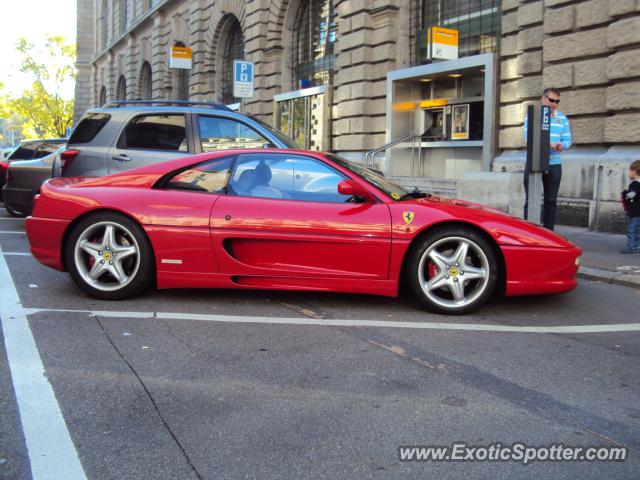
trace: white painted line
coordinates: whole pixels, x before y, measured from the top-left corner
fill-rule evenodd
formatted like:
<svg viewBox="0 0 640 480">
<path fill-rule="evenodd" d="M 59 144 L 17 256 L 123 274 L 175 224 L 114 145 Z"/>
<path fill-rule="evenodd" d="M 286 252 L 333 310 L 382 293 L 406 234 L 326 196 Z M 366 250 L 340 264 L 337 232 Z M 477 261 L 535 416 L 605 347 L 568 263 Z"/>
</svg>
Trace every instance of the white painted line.
<svg viewBox="0 0 640 480">
<path fill-rule="evenodd" d="M 355 327 L 395 328 L 414 329 L 479 331 L 524 333 L 592 333 L 634 331 L 640 331 L 640 323 L 608 324 L 568 326 L 512 326 L 484 324 L 470 324 L 456 323 L 359 320 L 316 319 L 303 317 L 282 318 L 278 317 L 234 316 L 188 313 L 164 312 L 103 311 L 36 308 L 25 308 L 25 314 L 30 315 L 44 312 L 77 313 L 83 313 L 88 315 L 115 318 L 148 318 L 235 323 L 290 324 L 305 325 Z"/>
<path fill-rule="evenodd" d="M 27 252 L 4 252 L 2 253 L 6 256 L 32 256 L 31 253 Z"/>
<path fill-rule="evenodd" d="M 25 231 L 0 231 L 0 234 L 25 234 Z"/>
<path fill-rule="evenodd" d="M 45 374 L 44 367 L 8 266 L 0 247 L 0 316 L 10 371 L 31 466 L 31 475 L 34 480 L 86 480 L 85 474 L 53 390 Z"/>
<path fill-rule="evenodd" d="M 21 221 L 25 221 L 25 218 L 11 217 L 0 217 L 0 220 L 4 220 Z"/>
</svg>

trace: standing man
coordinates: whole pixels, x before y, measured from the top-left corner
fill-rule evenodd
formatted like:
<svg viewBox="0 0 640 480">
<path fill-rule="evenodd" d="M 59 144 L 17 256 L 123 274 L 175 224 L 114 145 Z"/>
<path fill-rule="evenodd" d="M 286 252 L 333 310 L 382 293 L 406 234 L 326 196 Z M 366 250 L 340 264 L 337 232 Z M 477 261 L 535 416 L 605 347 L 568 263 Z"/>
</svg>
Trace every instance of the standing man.
<svg viewBox="0 0 640 480">
<path fill-rule="evenodd" d="M 557 110 L 560 100 L 560 91 L 556 88 L 546 88 L 541 98 L 541 104 L 550 108 L 551 119 L 550 132 L 550 143 L 549 170 L 543 174 L 543 181 L 544 203 L 542 214 L 543 227 L 554 230 L 557 205 L 557 200 L 562 174 L 561 153 L 571 147 L 572 141 L 570 125 L 566 115 Z M 524 182 L 526 197 L 524 209 L 524 218 L 528 219 L 528 189 L 529 175 L 525 168 Z M 525 116 L 524 127 L 525 142 L 527 138 L 527 119 Z"/>
</svg>

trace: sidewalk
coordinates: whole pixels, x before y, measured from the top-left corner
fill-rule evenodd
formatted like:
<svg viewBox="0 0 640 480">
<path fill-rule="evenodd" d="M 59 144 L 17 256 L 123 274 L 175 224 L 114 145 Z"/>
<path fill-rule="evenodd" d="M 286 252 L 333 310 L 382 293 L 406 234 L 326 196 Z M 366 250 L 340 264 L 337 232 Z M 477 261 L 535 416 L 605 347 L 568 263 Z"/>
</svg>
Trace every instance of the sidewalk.
<svg viewBox="0 0 640 480">
<path fill-rule="evenodd" d="M 640 289 L 640 254 L 623 254 L 619 253 L 624 247 L 626 243 L 626 236 L 619 234 L 601 233 L 588 230 L 584 228 L 564 226 L 556 226 L 556 232 L 564 236 L 584 250 L 581 259 L 581 266 L 577 276 L 604 282 L 624 285 Z"/>
</svg>

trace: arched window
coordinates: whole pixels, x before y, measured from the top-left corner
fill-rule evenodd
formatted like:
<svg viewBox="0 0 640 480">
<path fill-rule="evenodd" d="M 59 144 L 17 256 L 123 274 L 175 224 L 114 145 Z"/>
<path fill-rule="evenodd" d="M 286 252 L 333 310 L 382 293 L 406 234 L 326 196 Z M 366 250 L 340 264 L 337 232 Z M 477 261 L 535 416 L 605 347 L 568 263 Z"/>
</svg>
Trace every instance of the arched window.
<svg viewBox="0 0 640 480">
<path fill-rule="evenodd" d="M 233 64 L 234 60 L 241 60 L 245 58 L 244 49 L 244 39 L 241 26 L 238 20 L 235 16 L 230 15 L 222 30 L 220 43 L 222 55 L 221 83 L 221 96 L 220 101 L 224 104 L 232 104 L 241 101 L 233 96 Z"/>
<path fill-rule="evenodd" d="M 102 15 L 101 19 L 102 29 L 102 48 L 106 48 L 109 38 L 109 9 L 108 0 L 102 0 Z"/>
<path fill-rule="evenodd" d="M 330 82 L 335 61 L 334 48 L 337 32 L 333 0 L 309 0 L 301 2 L 296 17 L 293 35 L 293 77 L 297 88 L 303 88 L 318 85 L 326 84 Z"/>
<path fill-rule="evenodd" d="M 123 75 L 121 76 L 120 76 L 117 83 L 116 94 L 116 99 L 119 100 L 126 100 L 127 96 L 127 90 L 126 79 L 124 75 Z"/>
<path fill-rule="evenodd" d="M 103 86 L 100 90 L 99 97 L 99 105 L 97 106 L 101 107 L 105 105 L 107 101 L 107 94 L 106 87 Z"/>
<path fill-rule="evenodd" d="M 140 88 L 139 95 L 141 100 L 152 100 L 152 71 L 151 66 L 148 62 L 144 62 L 141 68 L 140 77 Z"/>
<path fill-rule="evenodd" d="M 189 100 L 189 77 L 190 71 L 189 69 L 175 68 L 173 73 L 174 77 L 174 82 L 173 87 L 174 91 L 174 95 L 173 95 L 176 100 Z M 174 46 L 184 48 L 186 45 L 182 42 L 175 42 Z"/>
</svg>

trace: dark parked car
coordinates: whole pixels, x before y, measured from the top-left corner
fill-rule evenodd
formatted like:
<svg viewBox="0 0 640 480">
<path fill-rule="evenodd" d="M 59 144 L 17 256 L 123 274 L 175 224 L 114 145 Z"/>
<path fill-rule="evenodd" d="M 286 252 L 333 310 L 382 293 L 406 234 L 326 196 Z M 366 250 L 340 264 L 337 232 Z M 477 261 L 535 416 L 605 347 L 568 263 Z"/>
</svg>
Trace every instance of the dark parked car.
<svg viewBox="0 0 640 480">
<path fill-rule="evenodd" d="M 253 117 L 235 112 L 220 104 L 200 102 L 170 101 L 117 101 L 89 111 L 83 116 L 70 137 L 66 149 L 60 154 L 60 168 L 53 171 L 55 176 L 73 177 L 82 176 L 103 176 L 147 165 L 198 153 L 229 149 L 260 148 L 296 148 L 293 141 L 267 124 Z"/>
<path fill-rule="evenodd" d="M 56 152 L 58 149 L 66 144 L 67 139 L 44 139 L 40 140 L 30 140 L 21 142 L 20 146 L 13 151 L 3 162 L 7 165 L 0 166 L 0 192 L 2 192 L 2 188 L 5 184 L 8 167 L 13 161 L 32 160 L 39 159 Z M 2 197 L 2 193 L 0 193 L 0 200 Z"/>
<path fill-rule="evenodd" d="M 5 208 L 10 215 L 18 217 L 23 217 L 31 214 L 33 207 L 33 197 L 38 193 L 43 182 L 52 177 L 54 165 L 59 159 L 59 155 L 66 147 L 62 146 L 56 152 L 38 159 L 15 161 L 8 165 L 8 170 L 6 174 L 6 183 L 2 189 Z"/>
</svg>

